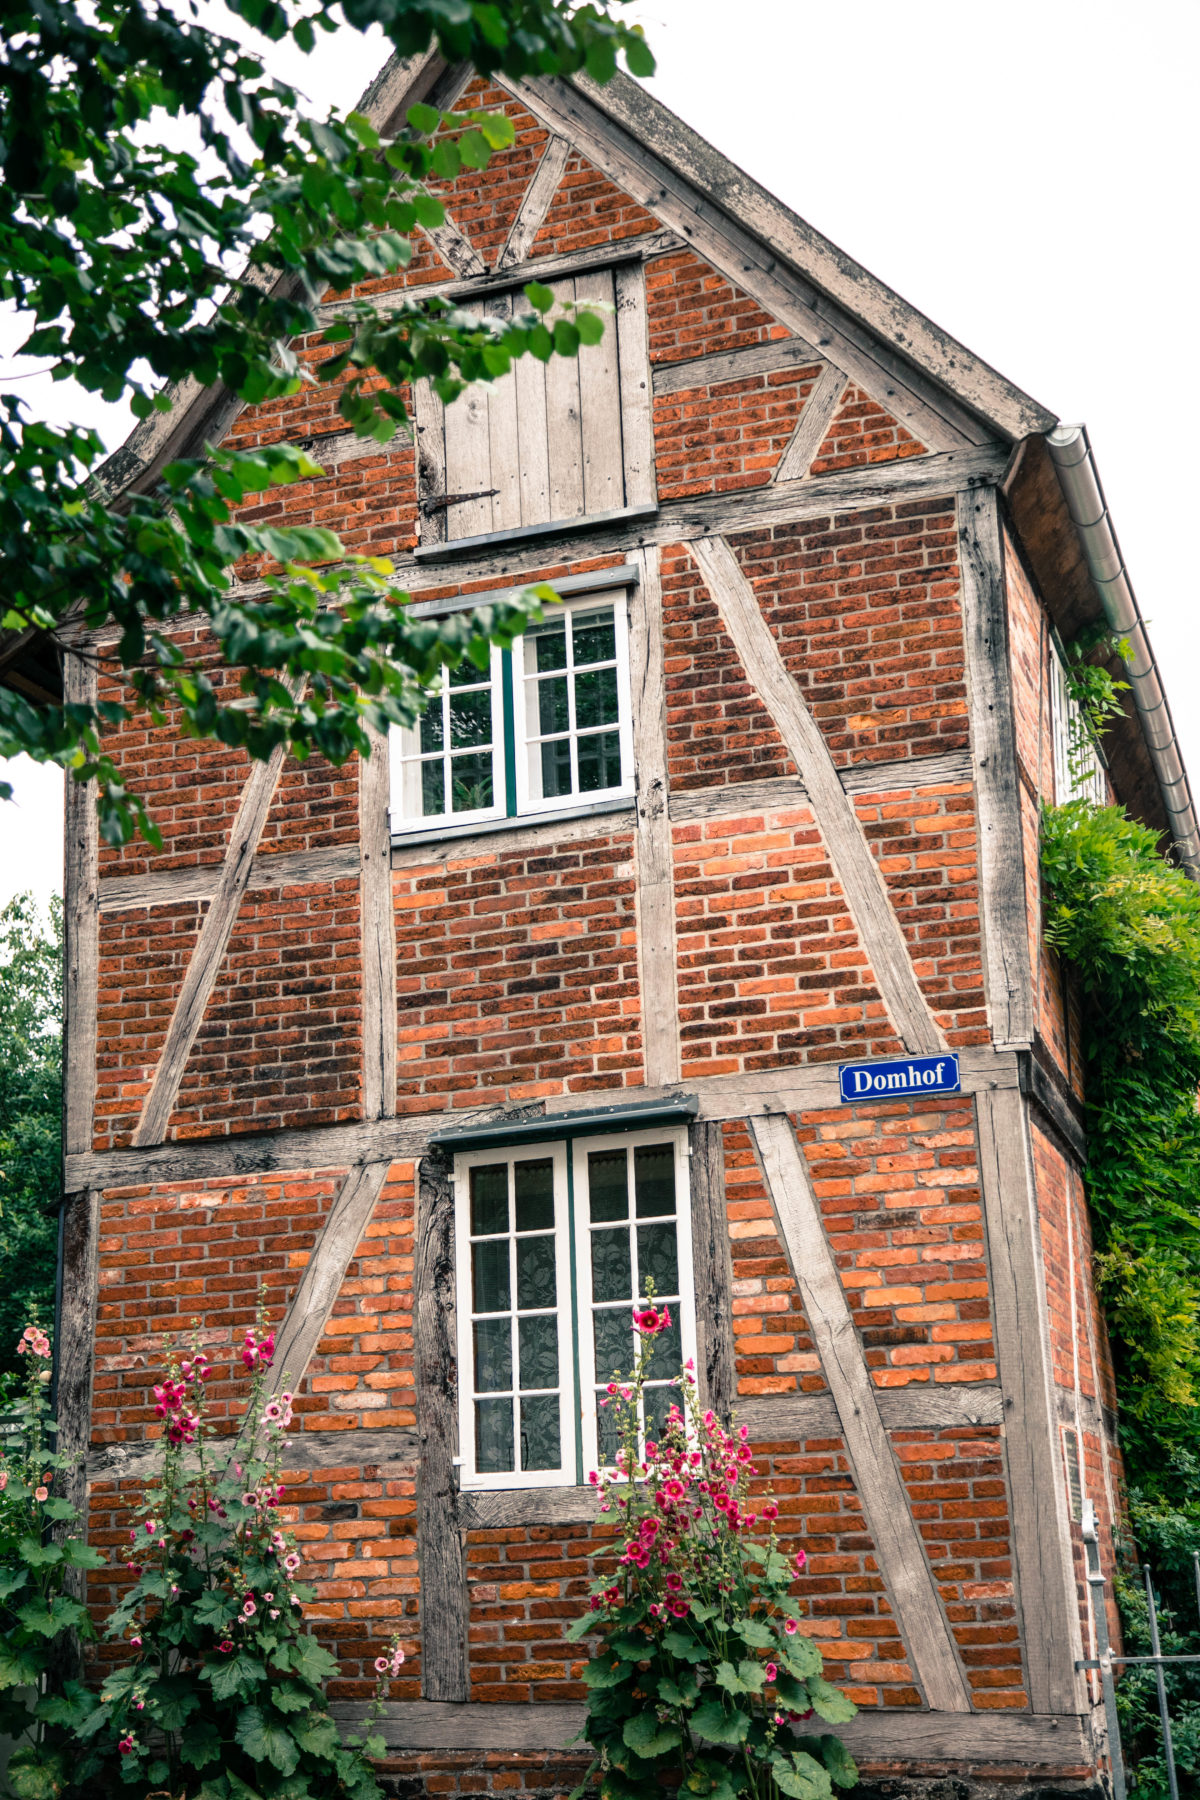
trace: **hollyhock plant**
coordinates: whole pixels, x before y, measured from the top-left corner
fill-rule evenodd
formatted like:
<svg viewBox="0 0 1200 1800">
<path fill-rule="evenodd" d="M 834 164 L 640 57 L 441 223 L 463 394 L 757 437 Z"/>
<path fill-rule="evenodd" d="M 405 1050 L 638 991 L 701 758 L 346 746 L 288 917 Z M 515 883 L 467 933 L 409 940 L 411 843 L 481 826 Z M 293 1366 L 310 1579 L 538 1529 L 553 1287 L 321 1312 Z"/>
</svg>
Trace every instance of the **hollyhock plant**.
<svg viewBox="0 0 1200 1800">
<path fill-rule="evenodd" d="M 383 1800 L 368 1759 L 383 1754 L 382 1738 L 343 1739 L 326 1706 L 324 1685 L 340 1673 L 336 1659 L 308 1633 L 303 1610 L 316 1594 L 296 1579 L 302 1562 L 281 1507 L 286 1492 L 280 1480 L 292 1395 L 267 1389 L 275 1342 L 260 1307 L 255 1326 L 230 1351 L 232 1370 L 249 1378 L 249 1400 L 236 1437 L 217 1435 L 205 1398 L 214 1370 L 201 1349 L 170 1363 L 154 1390 L 156 1418 L 161 1422 L 160 1465 L 132 1516 L 123 1558 L 131 1584 L 106 1626 L 120 1653 L 75 1723 L 80 1739 L 102 1751 L 108 1786 L 93 1791 L 130 1793 L 132 1800 L 164 1794 L 178 1800 Z M 378 1707 L 404 1658 L 394 1639 L 375 1687 Z"/>
<path fill-rule="evenodd" d="M 596 1652 L 581 1671 L 590 1696 L 583 1734 L 596 1756 L 578 1796 L 598 1774 L 601 1800 L 661 1800 L 663 1779 L 679 1782 L 679 1792 L 716 1800 L 817 1800 L 858 1781 L 855 1766 L 836 1735 L 792 1729 L 807 1722 L 844 1723 L 857 1710 L 841 1691 L 823 1678 L 820 1651 L 803 1631 L 791 1589 L 806 1557 L 785 1555 L 777 1540 L 778 1506 L 771 1496 L 755 1505 L 749 1487 L 757 1474 L 745 1426 L 732 1430 L 701 1406 L 690 1362 L 680 1374 L 680 1404 L 671 1405 L 656 1442 L 642 1436 L 642 1391 L 658 1335 L 671 1321 L 650 1300 L 633 1313 L 640 1349 L 630 1377 L 616 1376 L 605 1398 L 620 1446 L 613 1467 L 590 1475 L 604 1513 L 619 1526 L 614 1565 L 593 1583 L 588 1610 L 567 1631 L 570 1638 L 597 1637 Z"/>
</svg>

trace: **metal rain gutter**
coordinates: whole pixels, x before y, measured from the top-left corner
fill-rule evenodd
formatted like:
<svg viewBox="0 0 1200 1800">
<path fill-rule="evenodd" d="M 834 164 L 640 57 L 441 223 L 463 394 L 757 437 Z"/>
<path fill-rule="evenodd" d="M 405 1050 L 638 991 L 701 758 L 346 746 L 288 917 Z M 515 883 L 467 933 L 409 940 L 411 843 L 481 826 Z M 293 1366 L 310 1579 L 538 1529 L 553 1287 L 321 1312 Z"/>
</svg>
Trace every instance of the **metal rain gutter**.
<svg viewBox="0 0 1200 1800">
<path fill-rule="evenodd" d="M 1046 442 L 1094 584 L 1110 627 L 1130 644 L 1131 656 L 1127 665 L 1131 688 L 1158 781 L 1177 853 L 1190 876 L 1200 882 L 1200 828 L 1165 691 L 1111 520 L 1085 426 L 1059 426 L 1047 436 Z"/>
</svg>

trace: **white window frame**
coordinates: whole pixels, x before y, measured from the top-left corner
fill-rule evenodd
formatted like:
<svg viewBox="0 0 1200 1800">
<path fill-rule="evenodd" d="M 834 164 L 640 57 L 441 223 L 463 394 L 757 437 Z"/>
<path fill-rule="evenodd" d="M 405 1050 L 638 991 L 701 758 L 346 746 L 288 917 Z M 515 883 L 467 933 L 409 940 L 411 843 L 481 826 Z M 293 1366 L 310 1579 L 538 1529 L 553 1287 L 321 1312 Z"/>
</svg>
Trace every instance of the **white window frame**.
<svg viewBox="0 0 1200 1800">
<path fill-rule="evenodd" d="M 414 772 L 419 799 L 422 766 L 435 757 L 422 755 L 420 744 L 421 723 L 391 730 L 389 746 L 392 830 L 409 831 L 445 826 L 451 827 L 504 817 L 506 809 L 505 744 L 502 652 L 492 645 L 488 676 L 478 671 L 479 682 L 490 680 L 494 801 L 491 807 L 418 815 L 407 813 L 405 809 L 405 784 L 409 771 Z M 443 667 L 440 686 L 429 705 L 442 705 L 445 694 L 455 692 L 448 684 L 448 673 Z M 443 769 L 449 750 L 448 734 L 444 734 L 443 748 L 437 755 Z"/>
<path fill-rule="evenodd" d="M 632 732 L 628 602 L 625 590 L 600 590 L 547 609 L 546 620 L 552 620 L 563 614 L 572 615 L 567 623 L 569 726 L 568 734 L 548 734 L 554 737 L 566 736 L 571 746 L 572 778 L 577 784 L 579 732 L 575 724 L 575 695 L 573 647 L 574 616 L 613 605 L 618 711 L 617 728 L 623 780 L 617 786 L 583 793 L 576 787 L 570 794 L 548 797 L 531 794 L 529 767 L 531 747 L 543 741 L 532 700 L 540 677 L 525 673 L 525 635 L 513 640 L 513 698 L 518 816 L 535 816 L 608 799 L 632 796 L 635 791 Z M 609 727 L 584 729 L 583 736 L 600 735 Z"/>
<path fill-rule="evenodd" d="M 462 1153 L 455 1156 L 455 1229 L 458 1332 L 460 1487 L 465 1491 L 573 1485 L 575 1481 L 575 1402 L 571 1315 L 570 1241 L 567 1190 L 567 1143 L 550 1142 Z M 476 1468 L 475 1399 L 497 1397 L 494 1393 L 478 1394 L 474 1390 L 473 1295 L 471 1273 L 470 1170 L 481 1165 L 549 1160 L 553 1162 L 557 1316 L 558 1324 L 561 1464 L 552 1470 L 480 1472 Z M 519 1426 L 516 1414 L 519 1390 L 517 1344 L 513 1344 L 514 1462 L 519 1450 Z M 510 1263 L 510 1314 L 516 1318 L 515 1247 Z M 515 1246 L 516 1232 L 509 1239 Z"/>
<path fill-rule="evenodd" d="M 622 1144 L 631 1152 L 640 1145 L 672 1143 L 675 1154 L 676 1209 L 675 1216 L 678 1261 L 680 1333 L 683 1363 L 696 1358 L 695 1302 L 691 1218 L 689 1143 L 686 1127 L 624 1134 L 606 1134 L 573 1140 L 577 1286 L 579 1317 L 579 1358 L 581 1397 L 581 1436 L 585 1472 L 600 1469 L 596 1388 L 590 1241 L 592 1230 L 587 1203 L 587 1157 L 589 1152 Z"/>
<path fill-rule="evenodd" d="M 1067 683 L 1065 656 L 1053 634 L 1050 639 L 1051 726 L 1052 732 L 1055 803 L 1061 805 L 1073 800 L 1086 800 L 1100 806 L 1107 804 L 1107 788 L 1102 756 L 1078 703 L 1070 693 Z M 1088 733 L 1091 751 L 1088 770 L 1073 778 L 1071 766 L 1072 740 L 1081 728 Z"/>
<path fill-rule="evenodd" d="M 679 1276 L 678 1314 L 683 1361 L 697 1358 L 691 1208 L 689 1135 L 686 1127 L 670 1126 L 633 1132 L 615 1132 L 458 1152 L 453 1160 L 457 1308 L 459 1476 L 462 1491 L 501 1491 L 540 1487 L 576 1486 L 580 1456 L 585 1477 L 599 1466 L 590 1241 L 592 1229 L 588 1207 L 587 1158 L 590 1151 L 623 1147 L 630 1155 L 638 1146 L 670 1144 L 673 1150 L 676 1199 L 675 1223 Z M 553 1159 L 561 1442 L 561 1465 L 553 1470 L 481 1472 L 476 1468 L 475 1400 L 496 1395 L 477 1395 L 474 1387 L 473 1296 L 471 1274 L 470 1171 L 482 1165 Z M 514 1353 L 514 1405 L 518 1393 L 519 1371 Z M 573 1193 L 574 1237 L 572 1241 L 569 1193 Z M 578 1311 L 578 1343 L 574 1341 L 573 1314 Z M 515 1281 L 510 1296 L 516 1315 Z M 520 1452 L 516 1418 L 514 1444 Z M 574 1305 L 572 1297 L 572 1261 L 574 1265 Z M 632 1344 L 632 1299 L 629 1305 Z"/>
</svg>

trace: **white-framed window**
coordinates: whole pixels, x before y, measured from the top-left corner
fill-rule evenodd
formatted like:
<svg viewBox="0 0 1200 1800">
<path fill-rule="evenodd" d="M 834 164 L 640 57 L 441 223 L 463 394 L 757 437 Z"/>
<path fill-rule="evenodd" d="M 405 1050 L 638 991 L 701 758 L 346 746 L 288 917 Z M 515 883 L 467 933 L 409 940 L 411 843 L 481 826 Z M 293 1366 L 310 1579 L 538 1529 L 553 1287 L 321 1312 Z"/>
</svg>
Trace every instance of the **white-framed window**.
<svg viewBox="0 0 1200 1800">
<path fill-rule="evenodd" d="M 467 824 L 498 818 L 535 816 L 594 801 L 631 797 L 635 792 L 626 594 L 624 588 L 591 594 L 547 608 L 545 619 L 514 641 L 511 651 L 494 650 L 487 675 L 467 664 L 443 679 L 418 725 L 391 734 L 391 824 L 396 833 Z"/>
<path fill-rule="evenodd" d="M 672 1326 L 657 1339 L 646 1390 L 644 1428 L 652 1434 L 673 1398 L 681 1364 L 696 1355 L 686 1130 L 669 1128 L 459 1154 L 454 1161 L 458 1312 L 460 1481 L 464 1489 L 570 1485 L 611 1457 L 616 1446 L 603 1402 L 610 1379 L 630 1374 L 636 1353 L 634 1310 L 652 1280 L 657 1304 L 670 1306 Z"/>
<path fill-rule="evenodd" d="M 1108 797 L 1101 755 L 1079 704 L 1071 694 L 1067 680 L 1065 659 L 1059 646 L 1052 637 L 1050 648 L 1051 716 L 1054 757 L 1055 802 L 1060 805 L 1072 800 L 1084 799 L 1103 807 Z"/>
</svg>

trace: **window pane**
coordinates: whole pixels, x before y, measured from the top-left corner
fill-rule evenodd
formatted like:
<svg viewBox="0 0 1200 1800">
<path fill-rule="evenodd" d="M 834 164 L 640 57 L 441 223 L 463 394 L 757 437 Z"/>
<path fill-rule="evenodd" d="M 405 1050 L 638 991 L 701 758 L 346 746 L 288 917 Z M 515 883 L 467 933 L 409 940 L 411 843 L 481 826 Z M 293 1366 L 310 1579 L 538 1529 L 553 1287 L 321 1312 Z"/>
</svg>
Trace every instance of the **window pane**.
<svg viewBox="0 0 1200 1800">
<path fill-rule="evenodd" d="M 565 618 L 561 615 L 533 628 L 525 636 L 525 671 L 530 674 L 566 668 L 566 635 Z"/>
<path fill-rule="evenodd" d="M 675 1224 L 640 1226 L 637 1233 L 640 1286 L 642 1294 L 646 1293 L 648 1280 L 653 1280 L 655 1294 L 660 1298 L 675 1295 L 678 1291 L 678 1269 Z"/>
<path fill-rule="evenodd" d="M 554 1226 L 553 1162 L 549 1159 L 516 1163 L 514 1168 L 515 1228 L 517 1232 L 551 1230 Z"/>
<path fill-rule="evenodd" d="M 427 709 L 420 719 L 420 750 L 426 754 L 439 751 L 443 748 L 443 703 L 440 693 L 431 698 Z"/>
<path fill-rule="evenodd" d="M 522 1399 L 520 1403 L 521 1423 L 521 1466 L 523 1470 L 557 1469 L 561 1463 L 558 1394 Z"/>
<path fill-rule="evenodd" d="M 573 624 L 573 659 L 576 666 L 616 659 L 614 611 L 610 605 L 600 611 L 574 615 Z"/>
<path fill-rule="evenodd" d="M 598 1302 L 632 1298 L 632 1284 L 629 1235 L 628 1227 L 593 1231 L 591 1244 L 593 1291 L 594 1297 Z"/>
<path fill-rule="evenodd" d="M 469 658 L 465 657 L 454 670 L 448 671 L 448 687 L 455 688 L 489 685 L 491 677 L 489 672 L 479 669 Z"/>
<path fill-rule="evenodd" d="M 492 1239 L 472 1246 L 473 1296 L 473 1311 L 479 1313 L 509 1311 L 510 1304 L 509 1239 Z"/>
<path fill-rule="evenodd" d="M 637 1147 L 634 1152 L 634 1180 L 636 1200 L 636 1213 L 639 1218 L 673 1214 L 675 1210 L 674 1149 L 670 1144 Z"/>
<path fill-rule="evenodd" d="M 570 726 L 567 676 L 544 679 L 537 683 L 537 729 L 540 734 L 550 734 L 567 731 Z M 595 723 L 607 723 L 605 719 Z"/>
<path fill-rule="evenodd" d="M 516 1245 L 518 1305 L 521 1310 L 554 1307 L 557 1302 L 555 1271 L 555 1238 L 551 1235 L 518 1239 Z"/>
<path fill-rule="evenodd" d="M 471 1235 L 485 1236 L 508 1231 L 508 1183 L 507 1164 L 501 1163 L 472 1168 L 470 1176 L 471 1204 Z"/>
<path fill-rule="evenodd" d="M 627 1157 L 625 1148 L 588 1153 L 588 1170 L 590 1220 L 596 1223 L 628 1218 L 627 1179 L 626 1175 Z"/>
<path fill-rule="evenodd" d="M 480 754 L 469 754 L 454 756 L 451 761 L 451 811 L 457 813 L 490 807 L 494 802 L 494 795 L 491 752 Z"/>
<path fill-rule="evenodd" d="M 602 1465 L 612 1465 L 615 1461 L 616 1453 L 620 1446 L 619 1425 L 619 1418 L 615 1410 L 611 1405 L 605 1406 L 598 1404 L 607 1397 L 602 1394 L 597 1397 L 598 1442 L 599 1458 Z"/>
<path fill-rule="evenodd" d="M 682 1363 L 682 1344 L 679 1318 L 675 1309 L 672 1314 L 671 1326 L 655 1335 L 646 1377 L 652 1380 L 678 1380 Z"/>
<path fill-rule="evenodd" d="M 596 792 L 621 786 L 621 766 L 619 733 L 609 732 L 580 738 L 578 744 L 579 788 L 580 793 Z"/>
<path fill-rule="evenodd" d="M 421 763 L 422 809 L 422 816 L 428 817 L 441 815 L 445 811 L 444 776 L 443 762 L 439 756 L 438 760 Z"/>
<path fill-rule="evenodd" d="M 533 747 L 533 753 L 535 770 L 540 770 L 540 792 L 542 797 L 551 798 L 572 794 L 572 784 L 569 740 L 556 740 Z"/>
<path fill-rule="evenodd" d="M 519 1358 L 520 1388 L 525 1389 L 557 1388 L 559 1377 L 558 1338 L 558 1316 L 525 1317 L 519 1320 Z"/>
<path fill-rule="evenodd" d="M 514 1469 L 513 1422 L 513 1404 L 510 1398 L 477 1401 L 475 1405 L 476 1421 L 476 1469 L 484 1474 L 509 1472 Z"/>
<path fill-rule="evenodd" d="M 579 729 L 617 723 L 618 718 L 617 672 L 614 667 L 576 675 L 575 682 L 576 722 Z"/>
<path fill-rule="evenodd" d="M 646 1437 L 655 1442 L 661 1436 L 667 1415 L 672 1405 L 679 1405 L 680 1396 L 677 1388 L 673 1385 L 645 1389 L 643 1395 L 643 1412 Z"/>
<path fill-rule="evenodd" d="M 492 706 L 490 689 L 452 694 L 450 702 L 450 742 L 453 747 L 488 744 L 491 740 Z"/>
<path fill-rule="evenodd" d="M 595 1380 L 605 1383 L 615 1378 L 618 1372 L 628 1378 L 632 1371 L 634 1353 L 632 1320 L 628 1309 L 598 1310 L 593 1315 L 595 1342 Z"/>
<path fill-rule="evenodd" d="M 475 1389 L 478 1393 L 512 1389 L 512 1358 L 511 1323 L 509 1318 L 477 1320 L 473 1325 L 475 1362 Z"/>
</svg>

